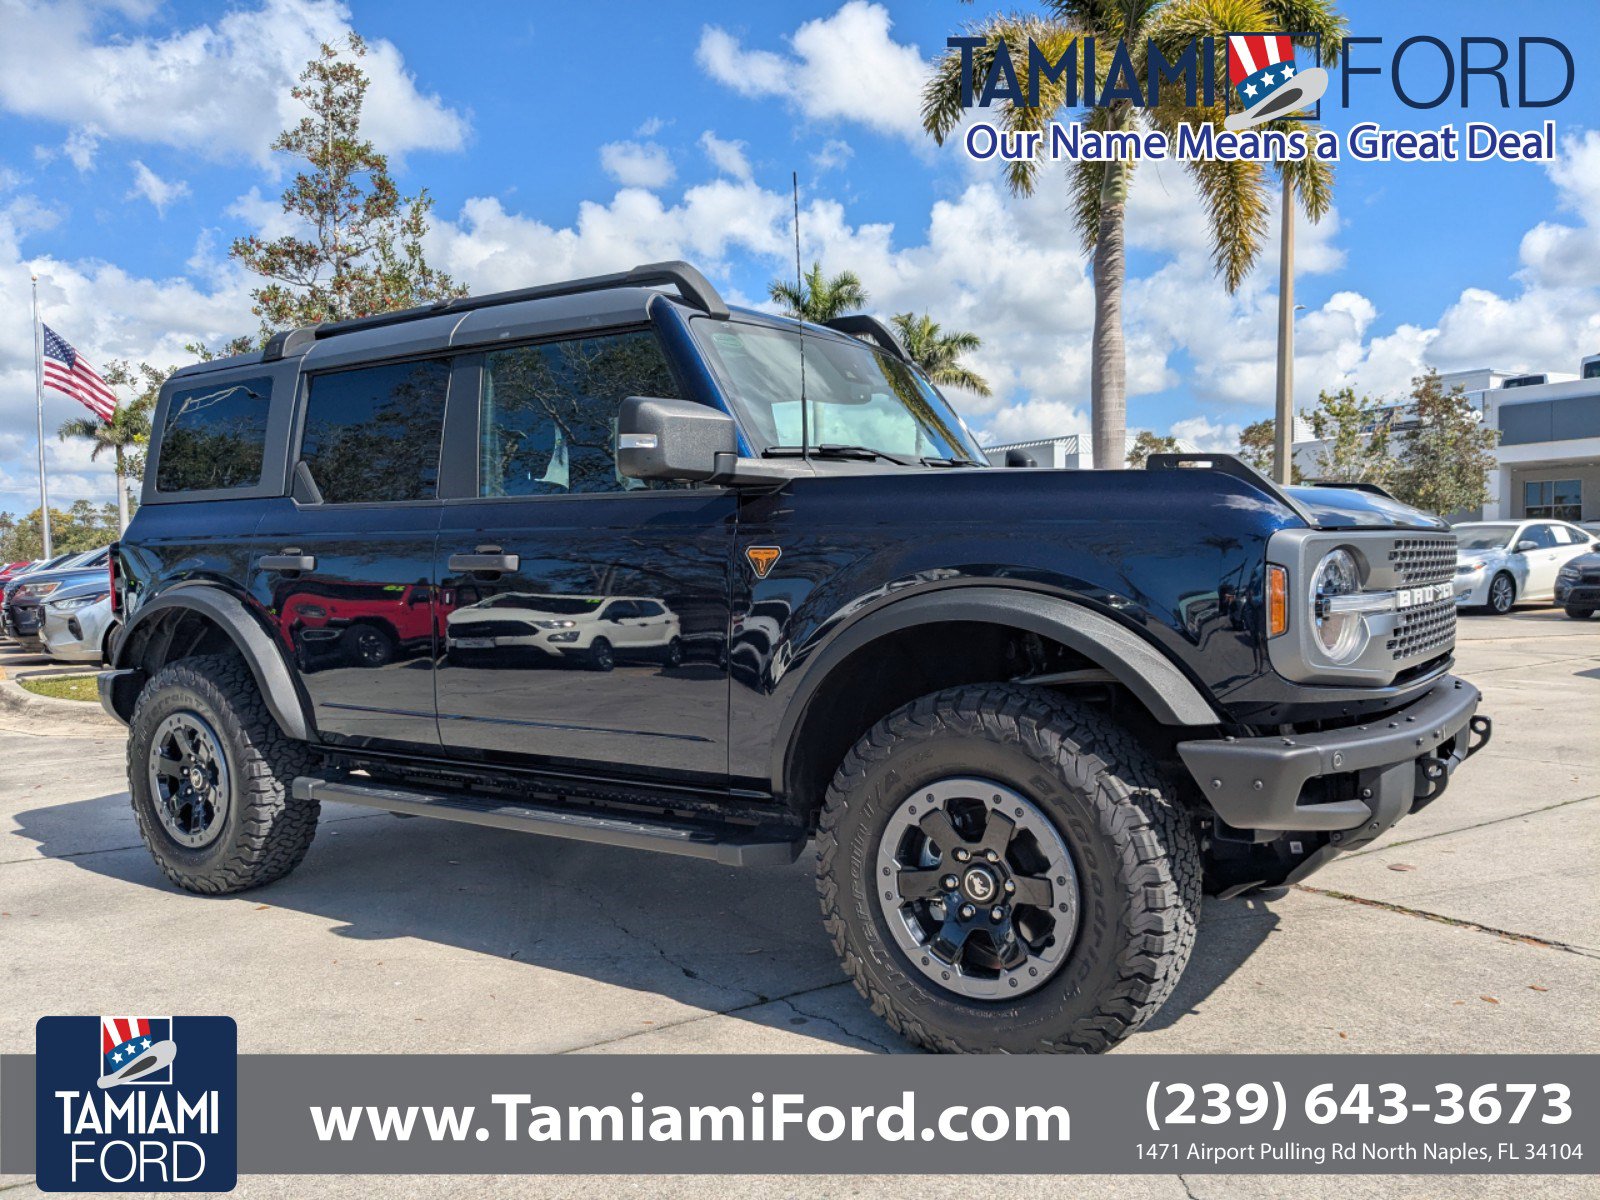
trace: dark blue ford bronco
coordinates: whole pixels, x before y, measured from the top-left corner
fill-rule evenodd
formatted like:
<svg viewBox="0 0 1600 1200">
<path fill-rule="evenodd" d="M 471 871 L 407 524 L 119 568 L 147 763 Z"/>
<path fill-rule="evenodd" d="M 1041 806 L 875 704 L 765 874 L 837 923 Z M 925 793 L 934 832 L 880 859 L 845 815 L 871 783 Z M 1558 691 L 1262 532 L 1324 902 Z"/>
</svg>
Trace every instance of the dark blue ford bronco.
<svg viewBox="0 0 1600 1200">
<path fill-rule="evenodd" d="M 945 1051 L 1100 1051 L 1133 1031 L 1168 998 L 1193 948 L 1202 895 L 1293 883 L 1435 799 L 1491 730 L 1474 687 L 1453 676 L 1455 539 L 1444 523 L 1371 489 L 1279 488 L 1229 456 L 1155 455 L 1144 472 L 993 468 L 961 419 L 878 320 L 857 315 L 819 326 L 729 307 L 694 268 L 671 264 L 278 333 L 257 353 L 193 365 L 173 375 L 157 404 L 142 506 L 111 560 L 121 630 L 101 690 L 106 708 L 128 724 L 130 796 L 146 844 L 172 882 L 198 893 L 230 893 L 281 879 L 308 853 L 323 800 L 749 866 L 789 864 L 814 840 L 823 915 L 845 969 L 884 1020 L 918 1045 Z"/>
</svg>

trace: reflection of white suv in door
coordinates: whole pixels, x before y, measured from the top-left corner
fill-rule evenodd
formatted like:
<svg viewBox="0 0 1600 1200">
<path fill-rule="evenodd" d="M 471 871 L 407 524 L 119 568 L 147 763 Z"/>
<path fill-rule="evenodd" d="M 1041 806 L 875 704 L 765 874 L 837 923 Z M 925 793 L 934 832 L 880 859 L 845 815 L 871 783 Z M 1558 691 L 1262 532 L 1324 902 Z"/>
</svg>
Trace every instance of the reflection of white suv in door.
<svg viewBox="0 0 1600 1200">
<path fill-rule="evenodd" d="M 597 670 L 610 671 L 618 659 L 651 659 L 676 667 L 682 660 L 680 618 L 660 600 L 641 597 L 575 596 L 502 593 L 447 615 L 447 651 L 527 648 L 555 657 L 578 660 Z"/>
</svg>

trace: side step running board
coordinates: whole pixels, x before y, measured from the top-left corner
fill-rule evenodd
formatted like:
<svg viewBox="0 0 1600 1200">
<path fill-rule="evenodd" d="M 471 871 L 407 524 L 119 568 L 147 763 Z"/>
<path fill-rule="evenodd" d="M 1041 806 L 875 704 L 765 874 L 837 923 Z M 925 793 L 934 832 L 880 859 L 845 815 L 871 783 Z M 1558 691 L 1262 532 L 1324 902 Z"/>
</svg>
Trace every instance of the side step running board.
<svg viewBox="0 0 1600 1200">
<path fill-rule="evenodd" d="M 428 817 L 602 844 L 680 854 L 734 866 L 786 865 L 796 860 L 804 846 L 804 838 L 773 840 L 774 835 L 752 831 L 752 840 L 728 840 L 706 829 L 687 824 L 579 812 L 501 801 L 495 798 L 440 795 L 376 784 L 302 776 L 294 780 L 292 794 L 296 799 L 355 804 L 413 816 Z"/>
</svg>

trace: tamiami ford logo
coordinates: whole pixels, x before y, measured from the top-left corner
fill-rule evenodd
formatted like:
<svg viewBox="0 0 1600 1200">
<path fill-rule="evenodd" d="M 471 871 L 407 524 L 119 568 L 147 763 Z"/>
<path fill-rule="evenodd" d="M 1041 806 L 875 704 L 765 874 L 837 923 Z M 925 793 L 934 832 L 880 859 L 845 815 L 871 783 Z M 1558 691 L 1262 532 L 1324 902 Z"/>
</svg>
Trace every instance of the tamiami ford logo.
<svg viewBox="0 0 1600 1200">
<path fill-rule="evenodd" d="M 37 1186 L 44 1191 L 227 1191 L 235 1187 L 237 1171 L 236 1094 L 236 1026 L 228 1017 L 66 1016 L 41 1018 L 36 1027 L 37 1067 Z"/>
</svg>

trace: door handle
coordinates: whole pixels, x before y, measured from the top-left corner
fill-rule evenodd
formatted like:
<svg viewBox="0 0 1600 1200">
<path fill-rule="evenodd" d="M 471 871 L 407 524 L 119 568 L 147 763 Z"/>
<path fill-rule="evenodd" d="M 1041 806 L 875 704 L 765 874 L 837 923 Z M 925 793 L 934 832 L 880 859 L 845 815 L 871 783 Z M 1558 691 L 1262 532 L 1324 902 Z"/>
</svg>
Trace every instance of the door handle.
<svg viewBox="0 0 1600 1200">
<path fill-rule="evenodd" d="M 500 553 L 498 547 L 478 547 L 477 552 L 452 554 L 447 561 L 448 570 L 459 573 L 504 573 L 518 571 L 520 563 L 520 555 Z"/>
<path fill-rule="evenodd" d="M 257 566 L 264 571 L 283 572 L 308 572 L 316 569 L 316 556 L 302 554 L 298 548 L 289 548 L 280 553 L 261 556 L 257 561 Z"/>
</svg>

